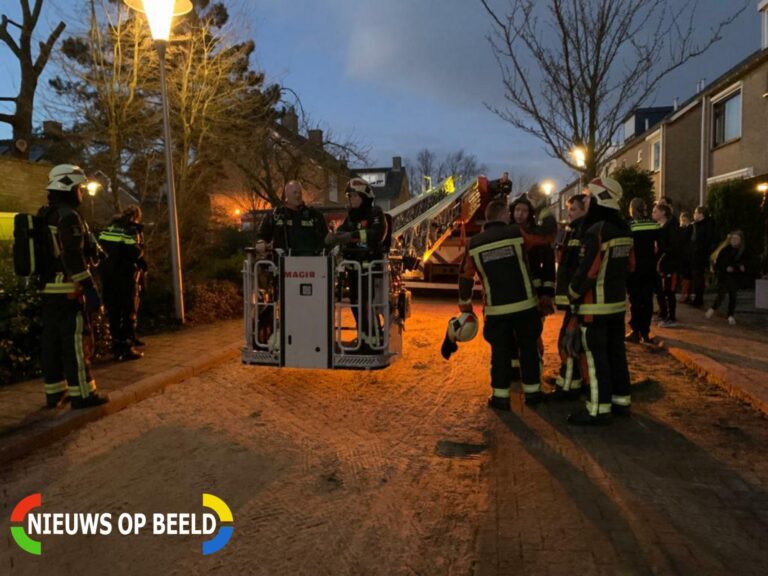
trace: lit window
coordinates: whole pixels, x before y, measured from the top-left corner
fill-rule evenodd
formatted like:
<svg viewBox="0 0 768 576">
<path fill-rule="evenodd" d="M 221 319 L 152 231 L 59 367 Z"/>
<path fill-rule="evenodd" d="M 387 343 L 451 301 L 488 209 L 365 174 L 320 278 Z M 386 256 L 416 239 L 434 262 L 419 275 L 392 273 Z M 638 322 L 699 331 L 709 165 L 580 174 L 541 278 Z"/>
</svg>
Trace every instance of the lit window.
<svg viewBox="0 0 768 576">
<path fill-rule="evenodd" d="M 714 139 L 713 138 L 714 147 L 724 143 L 741 137 L 741 93 L 740 91 L 724 99 L 717 102 L 713 105 Z"/>
<path fill-rule="evenodd" d="M 652 145 L 652 170 L 655 172 L 660 170 L 661 164 L 661 140 L 656 140 Z"/>
</svg>

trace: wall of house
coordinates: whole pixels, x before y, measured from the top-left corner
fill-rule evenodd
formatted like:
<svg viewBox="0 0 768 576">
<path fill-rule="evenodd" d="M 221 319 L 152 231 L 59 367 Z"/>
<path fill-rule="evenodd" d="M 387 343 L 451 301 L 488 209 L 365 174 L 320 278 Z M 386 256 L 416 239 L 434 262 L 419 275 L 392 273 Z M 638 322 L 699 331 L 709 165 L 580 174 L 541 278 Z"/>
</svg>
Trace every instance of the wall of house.
<svg viewBox="0 0 768 576">
<path fill-rule="evenodd" d="M 700 142 L 701 138 L 701 107 L 697 106 L 666 126 L 663 150 L 665 169 L 663 176 L 663 188 L 665 195 L 671 198 L 678 209 L 690 211 L 700 204 L 699 191 L 701 156 Z"/>
<path fill-rule="evenodd" d="M 708 176 L 711 177 L 751 167 L 756 175 L 768 172 L 768 117 L 768 98 L 762 98 L 768 89 L 768 61 L 753 70 L 743 77 L 742 98 L 742 135 L 740 139 L 711 151 L 710 169 Z"/>
<path fill-rule="evenodd" d="M 28 162 L 7 157 L 0 157 L 0 212 L 36 212 L 38 208 L 47 202 L 47 193 L 45 189 L 52 166 L 48 164 Z"/>
</svg>

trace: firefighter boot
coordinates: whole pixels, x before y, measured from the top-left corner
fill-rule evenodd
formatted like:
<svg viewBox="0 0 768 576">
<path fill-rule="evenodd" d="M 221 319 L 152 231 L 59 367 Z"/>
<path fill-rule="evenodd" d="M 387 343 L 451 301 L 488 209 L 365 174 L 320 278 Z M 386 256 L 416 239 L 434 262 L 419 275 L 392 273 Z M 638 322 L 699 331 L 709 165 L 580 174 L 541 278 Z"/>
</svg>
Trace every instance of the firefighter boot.
<svg viewBox="0 0 768 576">
<path fill-rule="evenodd" d="M 84 398 L 78 397 L 71 397 L 71 409 L 83 409 L 103 405 L 109 401 L 108 397 L 102 396 L 95 392 Z"/>
<path fill-rule="evenodd" d="M 505 411 L 511 411 L 511 405 L 509 397 L 504 398 L 492 395 L 488 397 L 487 403 L 489 407 L 496 410 Z"/>
<path fill-rule="evenodd" d="M 139 359 L 143 357 L 144 353 L 136 349 L 132 346 L 127 345 L 120 348 L 115 353 L 115 359 L 119 361 L 126 361 L 135 360 Z"/>
<path fill-rule="evenodd" d="M 603 426 L 610 425 L 612 421 L 612 417 L 610 413 L 600 414 L 593 416 L 585 409 L 582 410 L 572 413 L 568 417 L 567 422 L 572 425 L 579 426 Z"/>
<path fill-rule="evenodd" d="M 68 397 L 68 393 L 66 390 L 59 392 L 46 394 L 46 409 L 53 409 L 57 408 L 62 405 L 67 401 Z"/>
</svg>

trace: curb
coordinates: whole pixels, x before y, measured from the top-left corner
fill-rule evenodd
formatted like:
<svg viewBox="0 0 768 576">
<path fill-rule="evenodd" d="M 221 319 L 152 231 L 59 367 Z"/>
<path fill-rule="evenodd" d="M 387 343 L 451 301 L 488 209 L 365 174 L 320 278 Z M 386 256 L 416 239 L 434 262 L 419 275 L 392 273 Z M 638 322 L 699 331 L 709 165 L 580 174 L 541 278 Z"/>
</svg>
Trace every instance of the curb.
<svg viewBox="0 0 768 576">
<path fill-rule="evenodd" d="M 751 380 L 734 374 L 733 370 L 707 356 L 676 347 L 668 347 L 664 341 L 661 345 L 679 362 L 709 382 L 721 388 L 731 396 L 750 405 L 764 414 L 768 416 L 768 394 L 763 387 L 753 385 Z"/>
<path fill-rule="evenodd" d="M 141 401 L 171 385 L 180 383 L 239 356 L 243 344 L 234 344 L 159 373 L 142 379 L 119 390 L 109 393 L 109 403 L 87 410 L 71 410 L 62 417 L 39 422 L 11 434 L 0 442 L 0 466 L 8 465 L 13 460 L 26 456 L 33 451 L 51 444 L 61 439 L 68 434 L 92 422 L 120 411 L 131 405 Z"/>
</svg>

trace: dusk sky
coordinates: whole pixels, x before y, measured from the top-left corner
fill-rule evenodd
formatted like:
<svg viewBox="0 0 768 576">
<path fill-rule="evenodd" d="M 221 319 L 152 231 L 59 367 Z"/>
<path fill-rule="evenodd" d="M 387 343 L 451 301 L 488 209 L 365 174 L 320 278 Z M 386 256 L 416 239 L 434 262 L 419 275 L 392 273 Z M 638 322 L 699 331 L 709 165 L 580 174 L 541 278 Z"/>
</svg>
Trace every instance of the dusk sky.
<svg viewBox="0 0 768 576">
<path fill-rule="evenodd" d="M 503 103 L 499 71 L 486 38 L 490 21 L 477 0 L 235 0 L 227 2 L 234 19 L 232 32 L 240 38 L 254 38 L 257 46 L 255 66 L 265 71 L 269 81 L 281 83 L 296 91 L 313 120 L 329 127 L 340 136 L 352 135 L 370 146 L 373 165 L 388 165 L 395 154 L 411 159 L 424 146 L 441 154 L 463 148 L 488 166 L 492 178 L 505 169 L 537 179 L 553 177 L 560 186 L 572 176 L 568 169 L 545 154 L 542 145 L 499 119 L 484 107 L 484 102 Z M 681 102 L 693 95 L 698 79 L 710 81 L 760 47 L 757 1 L 726 32 L 722 41 L 703 57 L 687 65 L 664 83 L 653 105 L 667 105 L 677 96 Z M 737 2 L 717 0 L 702 0 L 697 23 L 704 32 Z M 4 95 L 15 90 L 18 71 L 8 49 L 0 44 L 0 70 Z M 64 8 L 80 2 L 58 0 L 47 9 L 38 37 L 59 18 L 71 19 L 72 11 Z M 12 15 L 19 10 L 16 0 L 3 0 L 2 9 Z M 7 138 L 11 133 L 6 125 L 0 125 L 0 137 Z M 42 106 L 38 108 L 38 121 L 45 116 Z"/>
</svg>

